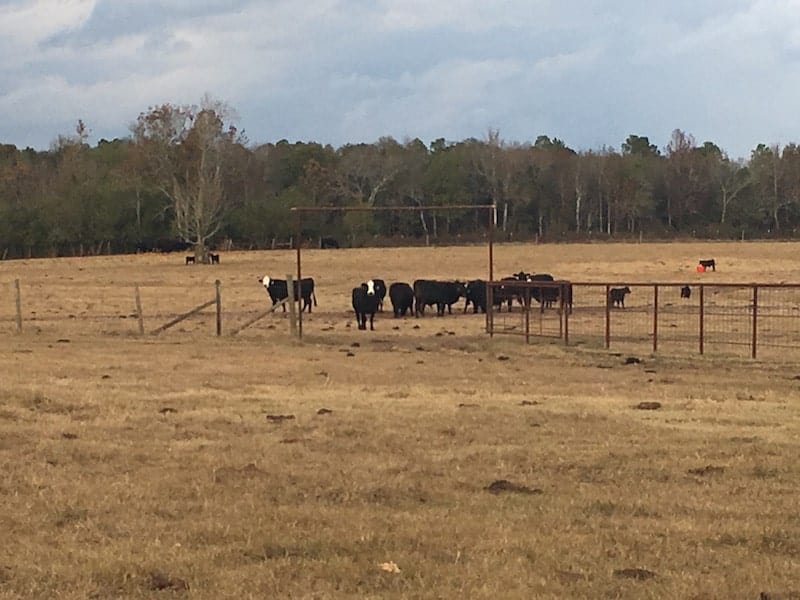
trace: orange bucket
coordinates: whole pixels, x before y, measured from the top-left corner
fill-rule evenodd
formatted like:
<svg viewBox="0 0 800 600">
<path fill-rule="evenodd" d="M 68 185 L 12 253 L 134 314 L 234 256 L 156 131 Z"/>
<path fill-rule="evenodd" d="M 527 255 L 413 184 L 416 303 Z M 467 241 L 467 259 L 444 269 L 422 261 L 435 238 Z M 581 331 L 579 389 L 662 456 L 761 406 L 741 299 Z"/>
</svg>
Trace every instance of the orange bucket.
<svg viewBox="0 0 800 600">
<path fill-rule="evenodd" d="M 698 273 L 702 273 L 706 271 L 706 268 L 702 265 L 698 264 L 696 268 L 696 269 Z"/>
</svg>

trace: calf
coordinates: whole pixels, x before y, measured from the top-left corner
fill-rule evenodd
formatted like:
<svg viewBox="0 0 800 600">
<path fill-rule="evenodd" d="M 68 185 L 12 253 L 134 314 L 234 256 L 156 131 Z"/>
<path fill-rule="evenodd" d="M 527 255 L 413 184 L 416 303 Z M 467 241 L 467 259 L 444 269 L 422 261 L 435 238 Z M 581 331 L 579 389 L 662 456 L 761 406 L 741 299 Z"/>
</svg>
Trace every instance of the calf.
<svg viewBox="0 0 800 600">
<path fill-rule="evenodd" d="M 264 286 L 272 301 L 273 307 L 280 301 L 288 297 L 288 288 L 286 280 L 272 279 L 268 276 L 264 276 L 260 281 Z M 317 305 L 314 289 L 315 286 L 313 278 L 303 278 L 299 287 L 300 291 L 299 295 L 303 300 L 301 311 L 307 308 L 310 314 L 312 311 L 311 304 L 313 298 L 313 306 Z M 294 301 L 298 301 L 298 286 L 296 280 L 294 283 Z M 284 303 L 282 307 L 284 313 L 286 310 L 286 306 Z"/>
<path fill-rule="evenodd" d="M 195 256 L 186 256 L 185 259 L 185 264 L 187 265 L 191 264 L 195 264 Z"/>
<path fill-rule="evenodd" d="M 219 264 L 220 262 L 220 256 L 219 254 L 209 253 L 210 264 Z"/>
<path fill-rule="evenodd" d="M 631 292 L 630 288 L 626 286 L 622 288 L 611 288 L 609 292 L 609 298 L 611 302 L 612 306 L 624 308 L 624 304 L 625 296 Z"/>
<path fill-rule="evenodd" d="M 393 308 L 394 316 L 396 318 L 401 316 L 405 317 L 407 312 L 413 309 L 414 297 L 414 293 L 413 288 L 407 283 L 397 282 L 391 284 L 388 291 Z"/>
<path fill-rule="evenodd" d="M 699 264 L 706 269 L 710 269 L 709 268 L 713 271 L 715 271 L 715 261 L 712 257 L 712 259 L 703 259 L 699 260 Z"/>
<path fill-rule="evenodd" d="M 320 249 L 339 249 L 340 245 L 336 239 L 332 237 L 320 237 Z"/>
<path fill-rule="evenodd" d="M 413 287 L 415 302 L 415 317 L 424 316 L 424 310 L 426 306 L 437 304 L 437 316 L 443 316 L 445 307 L 447 307 L 449 313 L 452 314 L 452 305 L 465 295 L 466 291 L 464 283 L 456 281 L 454 282 L 449 282 L 430 280 L 415 280 Z"/>
<path fill-rule="evenodd" d="M 369 316 L 370 326 L 370 330 L 374 330 L 374 317 L 375 313 L 378 309 L 378 299 L 375 290 L 374 281 L 371 280 L 353 289 L 352 292 L 352 305 L 354 309 L 359 330 L 366 330 L 366 324 L 367 316 Z"/>
<path fill-rule="evenodd" d="M 680 295 L 681 299 L 690 299 L 691 295 L 691 288 L 687 285 L 684 286 L 680 288 Z"/>
</svg>

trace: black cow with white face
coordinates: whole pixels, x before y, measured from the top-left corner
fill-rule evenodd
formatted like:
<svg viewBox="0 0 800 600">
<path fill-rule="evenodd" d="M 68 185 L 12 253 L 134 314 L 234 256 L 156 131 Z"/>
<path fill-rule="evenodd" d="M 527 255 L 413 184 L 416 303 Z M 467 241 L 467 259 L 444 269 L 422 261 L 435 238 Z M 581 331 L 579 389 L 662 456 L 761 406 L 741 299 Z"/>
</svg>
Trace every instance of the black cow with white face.
<svg viewBox="0 0 800 600">
<path fill-rule="evenodd" d="M 301 312 L 307 308 L 310 314 L 312 311 L 312 300 L 315 307 L 317 302 L 314 291 L 315 284 L 313 278 L 303 278 L 299 287 L 300 291 L 298 296 L 298 286 L 296 280 L 294 283 L 294 301 L 298 301 L 298 297 L 302 297 L 303 303 L 301 307 Z M 273 279 L 266 275 L 258 281 L 263 284 L 274 306 L 280 301 L 288 297 L 288 285 L 286 279 Z M 286 312 L 286 304 L 282 305 L 283 312 Z"/>
<path fill-rule="evenodd" d="M 413 310 L 414 298 L 414 293 L 413 289 L 408 283 L 400 282 L 396 282 L 391 284 L 388 291 L 395 318 L 402 316 L 405 317 L 408 310 Z"/>
<path fill-rule="evenodd" d="M 379 300 L 375 291 L 374 280 L 369 280 L 352 290 L 352 304 L 356 317 L 359 330 L 366 330 L 366 320 L 369 315 L 370 330 L 374 330 L 374 316 L 378 309 Z"/>
<path fill-rule="evenodd" d="M 373 281 L 375 294 L 378 298 L 378 311 L 381 312 L 383 311 L 383 305 L 387 292 L 387 287 L 384 280 L 378 278 L 374 278 L 370 281 Z"/>
</svg>

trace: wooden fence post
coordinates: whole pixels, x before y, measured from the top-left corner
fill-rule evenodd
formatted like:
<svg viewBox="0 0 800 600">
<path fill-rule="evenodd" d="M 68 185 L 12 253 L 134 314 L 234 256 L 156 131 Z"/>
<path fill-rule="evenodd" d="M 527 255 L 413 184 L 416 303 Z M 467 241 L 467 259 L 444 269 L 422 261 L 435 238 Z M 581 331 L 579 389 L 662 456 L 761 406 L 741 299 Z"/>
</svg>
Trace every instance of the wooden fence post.
<svg viewBox="0 0 800 600">
<path fill-rule="evenodd" d="M 610 285 L 606 285 L 606 300 L 605 323 L 605 343 L 606 349 L 610 349 L 610 314 L 611 310 L 610 299 Z"/>
<path fill-rule="evenodd" d="M 215 280 L 215 290 L 216 312 L 216 334 L 218 337 L 222 335 L 222 323 L 221 300 L 221 293 L 220 288 L 221 284 L 220 280 Z"/>
<path fill-rule="evenodd" d="M 287 290 L 288 298 L 290 325 L 290 332 L 293 337 L 297 337 L 297 333 L 296 306 L 294 299 L 295 283 L 292 275 L 290 274 L 286 276 Z"/>
<path fill-rule="evenodd" d="M 16 323 L 17 333 L 22 333 L 22 323 L 21 300 L 20 282 L 19 278 L 14 280 L 15 297 Z"/>
<path fill-rule="evenodd" d="M 758 286 L 754 284 L 753 289 L 753 300 L 752 323 L 752 357 L 754 360 L 757 356 L 757 327 L 758 305 Z"/>
<path fill-rule="evenodd" d="M 145 331 L 143 318 L 143 314 L 141 301 L 140 290 L 138 283 L 135 287 L 135 304 L 136 312 L 138 323 L 139 335 L 144 335 Z"/>
<path fill-rule="evenodd" d="M 659 288 L 658 284 L 654 284 L 654 306 L 653 329 L 653 352 L 656 353 L 658 348 L 658 312 Z"/>
</svg>

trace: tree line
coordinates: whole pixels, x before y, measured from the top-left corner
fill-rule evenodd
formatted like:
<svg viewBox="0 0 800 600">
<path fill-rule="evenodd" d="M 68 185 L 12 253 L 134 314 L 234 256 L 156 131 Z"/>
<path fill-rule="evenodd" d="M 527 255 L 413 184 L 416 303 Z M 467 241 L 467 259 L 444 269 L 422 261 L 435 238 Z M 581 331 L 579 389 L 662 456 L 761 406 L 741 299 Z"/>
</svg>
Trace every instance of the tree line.
<svg viewBox="0 0 800 600">
<path fill-rule="evenodd" d="M 631 135 L 617 148 L 576 151 L 557 138 L 543 136 L 526 143 L 504 141 L 497 130 L 489 130 L 484 138 L 455 141 L 381 138 L 373 143 L 347 144 L 338 148 L 313 142 L 252 144 L 232 123 L 232 111 L 223 103 L 206 98 L 197 106 L 160 105 L 141 113 L 131 127 L 130 137 L 88 144 L 89 128 L 79 120 L 73 134 L 59 136 L 46 152 L 0 144 L 0 258 L 73 255 L 132 252 L 158 239 L 181 239 L 192 244 L 201 261 L 210 247 L 267 248 L 286 244 L 296 233 L 289 207 L 408 207 L 495 204 L 499 239 L 556 241 L 560 240 L 691 237 L 717 239 L 794 238 L 800 225 L 800 145 L 758 145 L 747 159 L 733 160 L 713 142 L 698 144 L 690 134 L 676 129 L 664 148 L 659 148 L 645 136 Z M 448 211 L 358 212 L 333 211 L 304 216 L 300 243 L 315 245 L 322 236 L 335 237 L 343 246 L 438 243 L 481 240 L 487 231 L 486 211 L 464 209 Z"/>
</svg>

